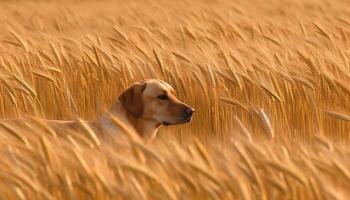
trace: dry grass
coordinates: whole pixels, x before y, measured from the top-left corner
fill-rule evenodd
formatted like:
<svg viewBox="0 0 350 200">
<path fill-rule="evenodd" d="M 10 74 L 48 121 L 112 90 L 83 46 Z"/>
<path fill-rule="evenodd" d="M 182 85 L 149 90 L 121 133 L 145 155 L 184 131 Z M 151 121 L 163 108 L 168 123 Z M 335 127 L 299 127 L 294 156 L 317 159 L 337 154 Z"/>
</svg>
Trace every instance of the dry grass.
<svg viewBox="0 0 350 200">
<path fill-rule="evenodd" d="M 349 196 L 350 166 L 349 134 L 350 128 L 350 26 L 349 3 L 341 0 L 260 1 L 256 0 L 238 1 L 221 0 L 209 1 L 131 1 L 70 1 L 58 3 L 54 1 L 0 1 L 0 118 L 10 118 L 24 115 L 37 116 L 25 120 L 21 127 L 0 122 L 0 198 L 6 199 L 345 199 Z M 178 97 L 196 108 L 195 118 L 192 124 L 161 129 L 159 138 L 151 144 L 145 144 L 129 132 L 129 142 L 99 140 L 87 126 L 85 133 L 70 133 L 66 139 L 59 138 L 39 117 L 54 119 L 73 119 L 78 116 L 84 119 L 91 119 L 102 113 L 129 83 L 146 78 L 160 78 L 172 84 L 178 92 Z"/>
</svg>

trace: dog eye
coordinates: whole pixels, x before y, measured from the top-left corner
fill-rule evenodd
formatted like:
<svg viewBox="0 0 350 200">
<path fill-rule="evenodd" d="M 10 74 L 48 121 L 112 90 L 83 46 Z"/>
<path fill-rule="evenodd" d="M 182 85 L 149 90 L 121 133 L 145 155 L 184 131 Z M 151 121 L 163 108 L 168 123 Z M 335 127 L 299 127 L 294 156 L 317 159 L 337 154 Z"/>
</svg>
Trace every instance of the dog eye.
<svg viewBox="0 0 350 200">
<path fill-rule="evenodd" d="M 168 99 L 168 96 L 165 94 L 157 96 L 158 99 L 164 100 Z"/>
</svg>

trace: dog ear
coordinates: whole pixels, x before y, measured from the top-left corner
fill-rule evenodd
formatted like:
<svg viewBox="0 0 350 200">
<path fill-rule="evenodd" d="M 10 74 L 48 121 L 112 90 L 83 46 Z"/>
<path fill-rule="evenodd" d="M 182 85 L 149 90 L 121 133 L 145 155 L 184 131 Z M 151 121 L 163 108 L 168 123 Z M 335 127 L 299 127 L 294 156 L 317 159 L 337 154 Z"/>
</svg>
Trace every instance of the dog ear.
<svg viewBox="0 0 350 200">
<path fill-rule="evenodd" d="M 146 87 L 146 83 L 142 83 L 136 82 L 138 83 L 135 83 L 128 88 L 119 96 L 119 100 L 127 111 L 133 115 L 134 117 L 139 118 L 142 116 L 144 107 L 144 103 L 143 101 L 142 94 Z"/>
</svg>

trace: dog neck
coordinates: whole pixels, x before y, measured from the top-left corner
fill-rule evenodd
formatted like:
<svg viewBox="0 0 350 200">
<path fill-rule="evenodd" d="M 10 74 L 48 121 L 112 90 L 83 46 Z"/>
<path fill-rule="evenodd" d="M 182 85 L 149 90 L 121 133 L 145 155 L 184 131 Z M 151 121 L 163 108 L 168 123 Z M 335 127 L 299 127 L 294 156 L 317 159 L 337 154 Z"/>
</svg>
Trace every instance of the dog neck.
<svg viewBox="0 0 350 200">
<path fill-rule="evenodd" d="M 114 105 L 110 108 L 109 113 L 121 121 L 125 125 L 129 128 L 130 128 L 137 133 L 140 137 L 145 138 L 152 140 L 154 139 L 157 133 L 160 126 L 156 121 L 147 119 L 139 118 L 137 118 L 130 114 L 118 100 Z M 121 131 L 117 124 L 115 124 L 107 114 L 104 114 L 98 118 L 97 121 L 98 126 L 100 127 L 102 131 L 107 133 L 110 134 L 118 133 L 118 131 Z"/>
</svg>

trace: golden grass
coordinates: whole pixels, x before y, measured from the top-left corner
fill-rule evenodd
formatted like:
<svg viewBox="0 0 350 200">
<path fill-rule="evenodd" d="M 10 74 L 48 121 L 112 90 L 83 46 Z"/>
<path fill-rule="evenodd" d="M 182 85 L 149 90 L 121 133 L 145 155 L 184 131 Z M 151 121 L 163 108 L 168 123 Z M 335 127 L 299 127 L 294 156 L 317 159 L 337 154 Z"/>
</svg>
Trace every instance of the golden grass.
<svg viewBox="0 0 350 200">
<path fill-rule="evenodd" d="M 290 2 L 277 0 L 261 1 L 256 0 L 238 1 L 221 0 L 213 1 L 136 1 L 32 1 L 0 1 L 0 118 L 10 118 L 27 115 L 21 126 L 0 122 L 0 198 L 5 199 L 346 199 L 350 194 L 348 187 L 350 179 L 349 151 L 350 111 L 350 43 L 349 4 L 345 1 L 316 1 L 298 0 Z M 129 84 L 147 78 L 160 78 L 172 84 L 178 92 L 179 98 L 196 108 L 194 121 L 186 125 L 162 128 L 154 143 L 145 143 L 116 119 L 115 123 L 126 131 L 120 137 L 105 141 L 97 137 L 81 119 L 92 119 L 104 112 Z M 40 118 L 59 119 L 78 119 L 85 131 L 81 133 L 67 132 L 67 138 L 60 138 Z"/>
</svg>

